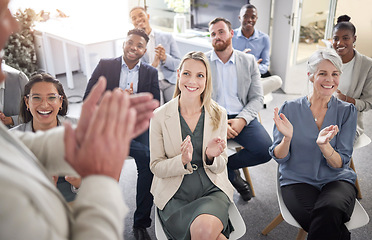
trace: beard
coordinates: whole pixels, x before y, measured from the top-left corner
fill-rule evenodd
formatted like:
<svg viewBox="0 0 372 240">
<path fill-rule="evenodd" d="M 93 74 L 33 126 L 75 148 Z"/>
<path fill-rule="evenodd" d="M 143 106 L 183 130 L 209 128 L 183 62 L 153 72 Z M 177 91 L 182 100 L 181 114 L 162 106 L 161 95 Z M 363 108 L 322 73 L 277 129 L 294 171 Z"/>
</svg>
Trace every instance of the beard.
<svg viewBox="0 0 372 240">
<path fill-rule="evenodd" d="M 212 44 L 215 51 L 224 51 L 230 44 L 231 46 L 232 38 L 231 36 L 230 39 L 229 37 L 226 41 L 220 40 L 219 40 L 216 42 Z M 224 44 L 218 44 L 220 45 L 215 44 L 218 42 L 222 42 Z"/>
</svg>

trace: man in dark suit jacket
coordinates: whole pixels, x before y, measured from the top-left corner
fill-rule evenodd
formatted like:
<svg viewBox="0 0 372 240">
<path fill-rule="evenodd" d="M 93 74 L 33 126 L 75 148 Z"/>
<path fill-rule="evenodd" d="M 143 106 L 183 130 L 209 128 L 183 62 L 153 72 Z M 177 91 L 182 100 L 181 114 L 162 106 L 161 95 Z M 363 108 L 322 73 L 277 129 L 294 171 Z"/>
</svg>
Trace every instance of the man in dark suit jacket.
<svg viewBox="0 0 372 240">
<path fill-rule="evenodd" d="M 88 96 L 89 92 L 100 76 L 105 76 L 107 80 L 107 90 L 112 90 L 118 87 L 131 94 L 135 93 L 146 92 L 152 93 L 155 99 L 160 100 L 160 93 L 158 79 L 158 73 L 155 68 L 143 62 L 140 62 L 140 59 L 146 51 L 147 42 L 149 38 L 143 30 L 139 29 L 134 29 L 128 32 L 127 38 L 123 46 L 123 57 L 108 59 L 101 59 L 98 65 L 94 71 L 91 78 L 88 83 L 84 98 Z M 151 220 L 150 215 L 153 202 L 153 198 L 150 191 L 153 175 L 149 168 L 150 155 L 149 152 L 149 133 L 147 131 L 131 142 L 130 151 L 130 156 L 134 158 L 137 166 L 138 175 L 137 182 L 136 209 L 134 216 L 133 230 L 136 239 L 150 239 L 146 229 L 151 226 Z"/>
</svg>

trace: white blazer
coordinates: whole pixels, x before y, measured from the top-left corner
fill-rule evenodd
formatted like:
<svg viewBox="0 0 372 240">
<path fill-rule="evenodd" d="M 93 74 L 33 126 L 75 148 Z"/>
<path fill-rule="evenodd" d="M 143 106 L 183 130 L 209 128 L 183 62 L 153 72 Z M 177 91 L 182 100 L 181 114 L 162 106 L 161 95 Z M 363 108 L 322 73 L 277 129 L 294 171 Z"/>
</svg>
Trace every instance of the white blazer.
<svg viewBox="0 0 372 240">
<path fill-rule="evenodd" d="M 189 163 L 184 167 L 181 157 L 181 149 L 182 138 L 179 114 L 178 109 L 178 96 L 154 111 L 154 116 L 150 123 L 150 168 L 154 175 L 151 191 L 154 197 L 154 202 L 157 207 L 162 210 L 166 204 L 178 190 L 185 174 L 191 174 L 193 171 L 191 164 Z M 215 158 L 213 164 L 209 165 L 206 164 L 206 157 L 203 153 L 203 162 L 206 173 L 212 182 L 218 187 L 229 197 L 230 201 L 233 201 L 233 188 L 227 176 L 227 155 L 225 150 L 220 156 Z M 208 111 L 205 111 L 205 116 L 203 140 L 203 152 L 205 152 L 208 142 L 215 137 L 220 137 L 226 140 L 227 132 L 227 118 L 226 111 L 223 109 L 220 123 L 217 129 L 213 131 L 211 116 Z"/>
</svg>

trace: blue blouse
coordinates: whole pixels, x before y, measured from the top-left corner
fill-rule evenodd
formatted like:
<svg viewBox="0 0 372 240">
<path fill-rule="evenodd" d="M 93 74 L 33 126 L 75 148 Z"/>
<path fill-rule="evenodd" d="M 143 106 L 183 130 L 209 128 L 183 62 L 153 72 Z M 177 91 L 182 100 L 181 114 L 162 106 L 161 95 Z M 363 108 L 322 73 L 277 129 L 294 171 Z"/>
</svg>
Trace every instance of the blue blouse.
<svg viewBox="0 0 372 240">
<path fill-rule="evenodd" d="M 270 156 L 279 163 L 280 181 L 281 186 L 298 183 L 306 183 L 314 186 L 320 189 L 326 184 L 333 181 L 342 180 L 355 184 L 356 174 L 349 166 L 352 153 L 357 121 L 357 111 L 353 104 L 343 102 L 332 96 L 328 103 L 328 107 L 321 129 L 331 125 L 337 125 L 339 129 L 338 133 L 330 142 L 331 146 L 338 152 L 341 157 L 343 164 L 341 168 L 334 168 L 328 164 L 316 142 L 319 132 L 310 108 L 310 103 L 306 96 L 295 100 L 285 102 L 281 108 L 279 113 L 283 113 L 293 125 L 293 134 L 288 155 L 285 158 L 279 159 L 274 156 L 274 149 L 281 141 L 283 137 L 274 124 L 273 135 L 274 139 L 273 144 L 269 149 Z"/>
</svg>

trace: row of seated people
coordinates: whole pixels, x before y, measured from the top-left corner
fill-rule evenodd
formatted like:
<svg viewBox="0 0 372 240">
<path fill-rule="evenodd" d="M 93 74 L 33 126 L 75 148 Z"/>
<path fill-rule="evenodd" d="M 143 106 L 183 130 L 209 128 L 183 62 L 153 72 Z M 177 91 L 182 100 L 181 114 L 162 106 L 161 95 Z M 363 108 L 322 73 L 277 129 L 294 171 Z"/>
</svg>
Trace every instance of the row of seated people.
<svg viewBox="0 0 372 240">
<path fill-rule="evenodd" d="M 227 211 L 226 207 L 231 200 L 232 189 L 226 180 L 227 176 L 221 169 L 225 169 L 227 160 L 224 152 L 226 136 L 235 140 L 246 148 L 228 160 L 227 165 L 230 180 L 245 199 L 249 198 L 249 188 L 241 178 L 242 185 L 236 185 L 238 177 L 233 170 L 262 163 L 278 156 L 273 153 L 268 154 L 268 149 L 271 145 L 271 139 L 255 117 L 262 106 L 262 90 L 259 69 L 255 58 L 234 50 L 231 43 L 233 34 L 230 23 L 224 19 L 218 18 L 211 22 L 210 29 L 214 50 L 204 55 L 200 53 L 190 53 L 182 60 L 176 77 L 174 99 L 156 111 L 153 123 L 157 123 L 154 131 L 162 136 L 167 127 L 164 117 L 169 117 L 170 110 L 178 109 L 179 113 L 172 111 L 183 136 L 171 136 L 179 139 L 162 139 L 150 129 L 151 152 L 149 148 L 149 131 L 131 141 L 130 155 L 135 158 L 139 174 L 137 187 L 137 207 L 134 219 L 134 226 L 136 238 L 146 237 L 145 229 L 151 225 L 150 212 L 153 200 L 149 190 L 152 179 L 150 168 L 155 175 L 152 192 L 155 197 L 155 203 L 160 210 L 159 215 L 168 235 L 176 239 L 186 238 L 200 233 L 199 229 L 207 222 L 215 223 L 211 232 L 219 238 L 221 234 L 227 237 L 232 228 L 228 223 Z M 123 46 L 123 57 L 107 60 L 101 60 L 88 84 L 85 97 L 89 95 L 91 89 L 101 75 L 105 76 L 108 80 L 106 89 L 120 88 L 130 93 L 151 92 L 157 100 L 160 96 L 159 88 L 162 82 L 157 79 L 164 79 L 165 74 L 159 71 L 159 66 L 164 65 L 168 56 L 161 45 L 152 53 L 158 60 L 158 71 L 146 64 L 138 61 L 146 53 L 146 46 L 149 39 L 145 32 L 137 30 L 129 31 L 127 39 Z M 43 101 L 44 93 L 34 97 L 30 88 L 24 102 L 40 101 L 44 103 L 51 101 L 57 104 L 57 109 L 48 109 L 32 113 L 31 107 L 26 104 L 33 116 L 53 114 L 55 120 L 49 128 L 54 127 L 60 124 L 56 116 L 65 96 L 54 86 L 47 96 L 47 101 Z M 195 208 L 195 200 L 200 198 L 199 194 L 206 195 L 210 198 L 217 196 L 217 200 L 221 200 L 220 205 L 213 205 L 207 210 L 203 208 L 205 199 L 200 200 L 201 207 L 187 218 L 175 220 L 176 216 Z M 323 102 L 312 98 L 317 93 L 314 81 L 314 92 L 308 100 L 319 131 L 324 119 L 325 112 L 313 107 Z M 332 140 L 339 129 L 332 128 L 320 132 L 317 143 L 320 149 Z M 209 131 L 216 132 L 216 137 L 203 144 L 204 121 L 211 114 L 212 122 L 205 121 L 213 127 Z M 161 178 L 174 177 L 173 182 L 178 182 L 179 189 L 170 189 L 169 184 Z M 325 59 L 334 59 L 316 56 L 315 68 L 308 72 L 313 75 L 319 70 L 318 63 Z M 201 182 L 205 189 L 189 192 L 195 181 Z M 284 116 L 275 121 L 287 127 L 296 120 L 288 121 Z M 191 198 L 190 204 L 185 204 L 181 209 L 179 200 L 186 196 Z M 42 130 L 32 116 L 31 131 Z M 278 128 L 284 137 L 282 142 L 287 143 L 292 137 L 290 132 L 287 136 Z M 174 148 L 167 149 L 172 144 L 179 143 L 179 152 L 172 152 Z M 147 14 L 142 8 L 134 8 L 131 13 Z M 223 110 L 216 103 L 225 108 L 229 119 L 223 122 L 226 117 Z M 163 161 L 173 156 L 181 161 Z M 250 75 L 243 76 L 239 73 L 245 72 L 248 66 Z M 255 9 L 246 7 L 243 15 Z M 340 72 L 340 66 L 331 61 L 336 69 Z M 246 89 L 238 90 L 238 86 L 248 85 Z M 169 169 L 179 169 L 179 173 L 175 172 L 169 173 Z M 179 228 L 188 224 L 190 230 Z M 250 165 L 246 162 L 255 160 L 259 161 Z M 155 188 L 166 189 L 168 194 Z M 201 82 L 197 81 L 191 77 L 200 78 Z M 209 83 L 213 78 L 213 89 Z M 161 61 L 162 54 L 167 56 Z M 330 92 L 336 92 L 337 86 Z M 347 158 L 342 164 L 348 164 Z M 142 207 L 138 204 L 146 202 Z M 327 102 L 334 98 L 328 97 Z M 257 152 L 251 153 L 252 148 Z M 41 86 L 45 90 L 48 86 Z M 333 153 L 326 160 L 333 157 Z M 216 179 L 212 184 L 211 179 Z M 229 89 L 226 93 L 223 89 Z M 139 175 L 145 171 L 145 175 Z M 230 77 L 228 81 L 224 79 Z M 352 177 L 348 180 L 353 181 Z"/>
</svg>

